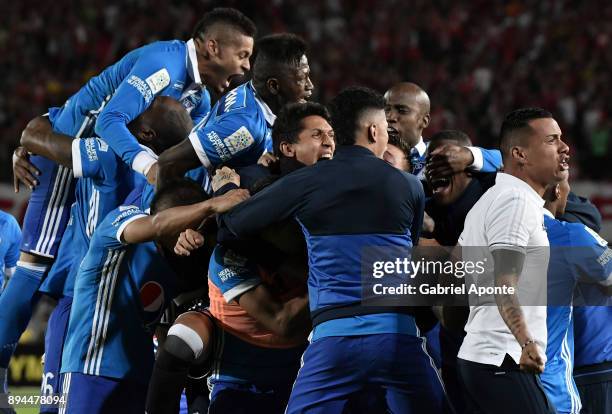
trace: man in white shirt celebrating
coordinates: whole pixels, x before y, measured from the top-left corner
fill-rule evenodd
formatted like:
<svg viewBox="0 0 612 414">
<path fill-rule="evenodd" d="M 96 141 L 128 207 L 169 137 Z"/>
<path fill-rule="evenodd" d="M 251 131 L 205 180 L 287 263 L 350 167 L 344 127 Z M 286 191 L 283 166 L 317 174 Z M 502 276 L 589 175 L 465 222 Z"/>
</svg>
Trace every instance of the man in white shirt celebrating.
<svg viewBox="0 0 612 414">
<path fill-rule="evenodd" d="M 476 286 L 514 287 L 516 294 L 496 292 L 488 300 L 471 295 L 470 300 L 470 315 L 465 329 L 467 333 L 458 355 L 459 372 L 470 404 L 477 413 L 555 413 L 547 400 L 538 376 L 544 370 L 546 342 L 546 278 L 548 262 L 548 241 L 543 222 L 543 195 L 546 187 L 560 181 L 568 174 L 569 147 L 561 140 L 561 130 L 549 112 L 538 108 L 527 108 L 513 111 L 507 115 L 501 127 L 500 144 L 505 170 L 497 175 L 496 184 L 484 194 L 467 215 L 464 228 L 459 240 L 465 261 L 471 250 L 484 249 L 493 259 L 488 279 L 485 274 L 473 280 Z"/>
</svg>

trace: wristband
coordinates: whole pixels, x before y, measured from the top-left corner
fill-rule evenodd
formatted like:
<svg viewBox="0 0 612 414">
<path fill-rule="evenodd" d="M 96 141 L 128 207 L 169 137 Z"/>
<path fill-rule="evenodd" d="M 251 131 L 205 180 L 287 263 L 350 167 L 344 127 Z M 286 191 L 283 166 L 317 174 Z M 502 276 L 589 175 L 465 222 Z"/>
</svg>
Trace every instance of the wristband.
<svg viewBox="0 0 612 414">
<path fill-rule="evenodd" d="M 522 350 L 523 349 L 528 345 L 532 343 L 536 343 L 536 341 L 532 339 L 529 340 L 525 342 L 525 343 L 521 345 Z"/>
</svg>

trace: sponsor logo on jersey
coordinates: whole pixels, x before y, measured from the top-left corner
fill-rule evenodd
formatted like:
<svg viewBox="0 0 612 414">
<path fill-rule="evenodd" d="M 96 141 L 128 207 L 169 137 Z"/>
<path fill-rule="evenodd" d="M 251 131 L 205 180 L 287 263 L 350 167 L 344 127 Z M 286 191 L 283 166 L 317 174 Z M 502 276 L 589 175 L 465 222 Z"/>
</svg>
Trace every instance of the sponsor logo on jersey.
<svg viewBox="0 0 612 414">
<path fill-rule="evenodd" d="M 164 289 L 158 282 L 152 281 L 147 281 L 140 289 L 139 295 L 144 310 L 147 315 L 146 318 L 146 323 L 149 324 L 156 323 L 163 312 L 164 304 Z"/>
<path fill-rule="evenodd" d="M 254 142 L 254 138 L 246 127 L 242 126 L 228 137 L 224 139 L 225 145 L 231 154 L 234 155 L 241 151 L 246 149 L 250 147 Z"/>
<path fill-rule="evenodd" d="M 170 84 L 170 76 L 167 69 L 163 68 L 153 74 L 146 79 L 146 82 L 149 87 L 154 95 L 161 91 Z"/>
<path fill-rule="evenodd" d="M 123 211 L 113 220 L 112 225 L 115 226 L 124 219 L 139 212 L 140 211 L 138 207 L 134 206 L 120 206 L 118 211 Z"/>
<path fill-rule="evenodd" d="M 214 131 L 207 132 L 207 136 L 215 149 L 222 161 L 226 161 L 231 158 L 231 153 L 227 150 L 218 134 Z"/>
<path fill-rule="evenodd" d="M 137 76 L 133 74 L 127 81 L 127 83 L 137 89 L 144 99 L 147 104 L 152 100 L 153 94 L 150 88 L 147 83 Z"/>
<path fill-rule="evenodd" d="M 89 161 L 92 162 L 98 160 L 97 154 L 95 146 L 95 139 L 93 138 L 86 138 L 84 141 L 86 153 Z"/>
<path fill-rule="evenodd" d="M 600 256 L 597 260 L 597 261 L 601 267 L 606 266 L 608 263 L 612 258 L 612 251 L 610 248 L 606 248 L 606 249 Z"/>
</svg>

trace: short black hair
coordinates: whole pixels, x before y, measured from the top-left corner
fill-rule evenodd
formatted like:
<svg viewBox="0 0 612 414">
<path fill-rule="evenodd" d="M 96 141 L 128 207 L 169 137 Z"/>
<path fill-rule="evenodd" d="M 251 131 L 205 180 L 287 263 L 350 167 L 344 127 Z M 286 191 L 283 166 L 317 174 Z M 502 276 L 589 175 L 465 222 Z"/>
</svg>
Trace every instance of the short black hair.
<svg viewBox="0 0 612 414">
<path fill-rule="evenodd" d="M 521 135 L 516 133 L 530 127 L 529 122 L 536 119 L 547 118 L 553 118 L 553 115 L 545 109 L 534 107 L 515 109 L 506 115 L 502 123 L 500 133 L 500 149 L 504 158 L 510 157 L 511 148 L 521 143 L 520 142 Z"/>
<path fill-rule="evenodd" d="M 206 13 L 196 24 L 192 34 L 192 38 L 204 38 L 210 28 L 217 24 L 221 24 L 229 26 L 246 36 L 255 38 L 257 30 L 255 25 L 251 19 L 236 9 L 232 8 L 215 8 L 211 11 Z"/>
<path fill-rule="evenodd" d="M 189 205 L 207 200 L 209 197 L 200 184 L 188 178 L 179 178 L 168 182 L 157 191 L 151 202 L 151 215 L 173 207 Z"/>
<path fill-rule="evenodd" d="M 403 152 L 406 159 L 410 160 L 410 155 L 411 149 L 410 145 L 407 141 L 400 138 L 399 134 L 389 133 L 389 137 L 388 144 L 392 145 L 398 148 Z"/>
<path fill-rule="evenodd" d="M 444 141 L 451 141 L 455 143 L 460 146 L 471 146 L 472 142 L 468 135 L 464 132 L 459 130 L 443 130 L 438 132 L 429 138 L 428 153 L 433 151 L 444 143 Z"/>
<path fill-rule="evenodd" d="M 349 87 L 340 92 L 331 102 L 330 107 L 331 117 L 336 139 L 338 145 L 353 145 L 355 142 L 355 133 L 359 121 L 364 112 L 371 109 L 380 110 L 384 110 L 385 105 L 383 96 L 379 93 L 369 88 L 363 87 Z"/>
<path fill-rule="evenodd" d="M 273 153 L 281 158 L 283 156 L 280 150 L 280 143 L 284 141 L 290 143 L 296 143 L 299 135 L 303 128 L 302 120 L 309 116 L 319 116 L 323 118 L 331 124 L 331 120 L 329 112 L 326 107 L 321 104 L 313 102 L 308 102 L 304 103 L 294 103 L 284 106 L 279 112 L 272 129 Z"/>
<path fill-rule="evenodd" d="M 269 78 L 279 76 L 279 71 L 283 66 L 296 67 L 298 66 L 302 57 L 307 52 L 307 44 L 302 38 L 294 34 L 288 33 L 283 33 L 264 36 L 256 41 L 253 62 L 253 80 L 260 82 L 264 82 Z"/>
</svg>

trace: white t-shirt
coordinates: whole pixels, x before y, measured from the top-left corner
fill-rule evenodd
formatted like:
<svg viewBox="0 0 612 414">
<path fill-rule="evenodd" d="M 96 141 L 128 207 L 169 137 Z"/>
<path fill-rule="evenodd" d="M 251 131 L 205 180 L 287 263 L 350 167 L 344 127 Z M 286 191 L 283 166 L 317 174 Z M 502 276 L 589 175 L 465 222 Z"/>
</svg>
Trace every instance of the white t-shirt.
<svg viewBox="0 0 612 414">
<path fill-rule="evenodd" d="M 462 250 L 463 260 L 475 260 L 469 255 L 487 254 L 491 251 L 502 248 L 521 251 L 526 254 L 522 271 L 517 285 L 520 304 L 530 304 L 522 307 L 526 323 L 543 356 L 547 340 L 546 317 L 546 304 L 547 272 L 549 255 L 548 240 L 543 221 L 543 209 L 544 201 L 534 189 L 525 182 L 509 174 L 498 173 L 495 185 L 488 190 L 471 209 L 466 218 L 464 228 L 459 240 Z M 458 357 L 469 361 L 500 366 L 507 352 L 518 365 L 521 354 L 521 347 L 502 318 L 492 294 L 487 300 L 470 296 L 470 312 L 466 328 L 467 335 L 460 349 Z M 486 274 L 482 279 L 475 278 L 477 286 L 493 286 L 493 259 L 489 257 Z"/>
</svg>

